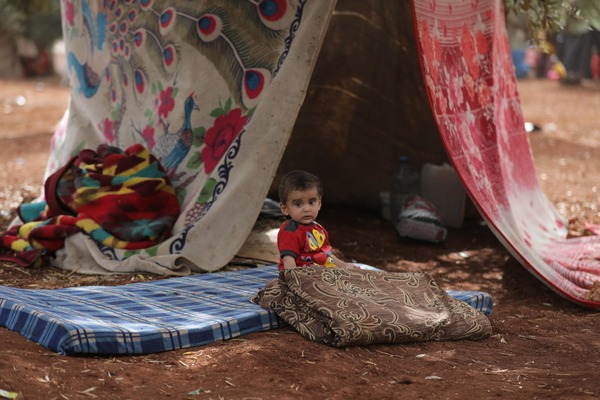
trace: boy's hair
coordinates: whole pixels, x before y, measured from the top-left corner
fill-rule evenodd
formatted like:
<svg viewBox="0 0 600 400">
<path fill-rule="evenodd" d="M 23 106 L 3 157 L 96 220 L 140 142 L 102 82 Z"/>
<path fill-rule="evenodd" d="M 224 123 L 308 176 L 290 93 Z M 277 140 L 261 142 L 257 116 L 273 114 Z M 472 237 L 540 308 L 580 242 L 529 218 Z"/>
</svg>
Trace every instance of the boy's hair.
<svg viewBox="0 0 600 400">
<path fill-rule="evenodd" d="M 323 193 L 321 182 L 318 177 L 305 171 L 299 170 L 295 170 L 286 174 L 281 180 L 279 186 L 279 197 L 280 203 L 285 203 L 289 194 L 296 189 L 301 191 L 316 188 L 319 196 L 322 197 Z"/>
</svg>

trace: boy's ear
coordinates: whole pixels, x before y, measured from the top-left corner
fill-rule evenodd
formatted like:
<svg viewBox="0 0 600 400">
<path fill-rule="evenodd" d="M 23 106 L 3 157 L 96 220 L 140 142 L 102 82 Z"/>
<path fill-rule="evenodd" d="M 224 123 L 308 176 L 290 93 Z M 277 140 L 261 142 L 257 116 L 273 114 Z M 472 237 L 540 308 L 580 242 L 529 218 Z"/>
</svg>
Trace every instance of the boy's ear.
<svg viewBox="0 0 600 400">
<path fill-rule="evenodd" d="M 286 205 L 284 203 L 280 203 L 280 209 L 281 211 L 285 216 L 289 216 L 289 212 Z"/>
</svg>

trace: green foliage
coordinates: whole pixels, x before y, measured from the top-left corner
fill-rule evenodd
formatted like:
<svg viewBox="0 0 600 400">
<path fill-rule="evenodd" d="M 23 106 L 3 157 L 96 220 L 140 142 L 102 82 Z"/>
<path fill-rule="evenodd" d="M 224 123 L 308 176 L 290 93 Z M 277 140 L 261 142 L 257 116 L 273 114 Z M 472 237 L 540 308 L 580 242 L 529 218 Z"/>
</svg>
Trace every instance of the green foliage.
<svg viewBox="0 0 600 400">
<path fill-rule="evenodd" d="M 60 16 L 60 0 L 0 0 L 0 30 L 5 30 L 17 34 L 21 34 L 32 40 L 40 47 L 48 47 L 53 42 L 62 36 L 62 30 Z"/>
<path fill-rule="evenodd" d="M 505 8 L 507 12 L 527 21 L 527 25 L 532 33 L 544 31 L 556 32 L 562 29 L 563 23 L 563 16 L 566 10 L 564 5 L 568 0 L 504 0 Z"/>
<path fill-rule="evenodd" d="M 59 0 L 0 0 L 0 10 L 5 6 L 9 7 L 14 10 L 21 12 L 26 15 L 30 15 L 38 13 L 46 13 L 60 11 L 60 5 Z"/>
<path fill-rule="evenodd" d="M 6 0 L 0 0 L 0 20 L 2 21 L 0 27 L 0 31 L 6 31 L 16 33 L 21 33 L 24 29 L 25 14 L 20 10 L 16 6 L 13 2 Z"/>
<path fill-rule="evenodd" d="M 580 19 L 589 24 L 589 25 L 597 30 L 600 30 L 600 2 L 597 0 L 572 0 L 574 4 L 572 8 L 572 13 L 575 17 Z"/>
<path fill-rule="evenodd" d="M 526 20 L 530 35 L 535 38 L 541 37 L 543 32 L 558 32 L 566 28 L 577 25 L 580 31 L 594 27 L 600 30 L 600 1 L 596 0 L 504 0 L 505 8 L 507 12 Z"/>
</svg>

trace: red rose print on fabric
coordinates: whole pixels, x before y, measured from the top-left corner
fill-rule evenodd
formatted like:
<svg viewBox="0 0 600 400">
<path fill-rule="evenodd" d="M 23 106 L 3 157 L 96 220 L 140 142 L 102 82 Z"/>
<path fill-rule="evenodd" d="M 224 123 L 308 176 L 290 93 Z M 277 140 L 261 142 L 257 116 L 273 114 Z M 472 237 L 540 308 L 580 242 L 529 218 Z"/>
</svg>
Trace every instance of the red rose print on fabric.
<svg viewBox="0 0 600 400">
<path fill-rule="evenodd" d="M 169 114 L 174 108 L 175 104 L 175 100 L 173 98 L 173 88 L 171 86 L 160 92 L 159 96 L 157 100 L 158 112 L 159 116 L 162 116 L 163 118 L 167 118 Z"/>
<path fill-rule="evenodd" d="M 154 128 L 148 125 L 143 129 L 142 134 L 142 136 L 146 141 L 149 147 L 149 148 L 153 148 L 155 144 L 155 132 Z"/>
<path fill-rule="evenodd" d="M 67 23 L 69 26 L 73 26 L 74 24 L 75 12 L 73 3 L 71 1 L 67 1 L 64 3 L 65 9 L 65 19 Z"/>
<path fill-rule="evenodd" d="M 247 121 L 247 116 L 242 115 L 241 110 L 238 108 L 231 110 L 227 115 L 222 115 L 216 118 L 213 127 L 209 128 L 206 134 L 205 141 L 205 146 L 201 152 L 201 156 L 204 163 L 204 169 L 206 174 L 211 173 L 217 165 L 231 144 L 241 132 Z"/>
<path fill-rule="evenodd" d="M 107 143 L 113 143 L 115 139 L 115 136 L 114 125 L 113 121 L 107 118 L 103 121 L 102 128 L 103 134 L 106 139 Z"/>
</svg>

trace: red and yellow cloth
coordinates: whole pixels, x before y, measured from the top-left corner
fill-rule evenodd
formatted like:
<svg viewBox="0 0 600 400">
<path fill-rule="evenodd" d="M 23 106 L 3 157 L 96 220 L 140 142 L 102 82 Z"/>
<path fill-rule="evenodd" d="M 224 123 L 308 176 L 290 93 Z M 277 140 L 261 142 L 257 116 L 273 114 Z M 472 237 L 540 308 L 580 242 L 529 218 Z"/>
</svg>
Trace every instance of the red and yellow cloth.
<svg viewBox="0 0 600 400">
<path fill-rule="evenodd" d="M 21 265 L 30 265 L 47 253 L 63 248 L 65 238 L 79 232 L 84 232 L 101 245 L 113 248 L 134 250 L 154 246 L 170 236 L 172 227 L 180 213 L 180 207 L 173 187 L 165 171 L 155 157 L 142 145 L 136 144 L 124 150 L 108 145 L 100 145 L 96 151 L 88 149 L 82 151 L 62 168 L 48 178 L 45 183 L 46 201 L 21 205 L 18 211 L 23 224 L 12 226 L 2 237 L 3 254 L 0 259 L 13 261 Z"/>
</svg>

